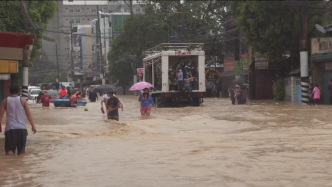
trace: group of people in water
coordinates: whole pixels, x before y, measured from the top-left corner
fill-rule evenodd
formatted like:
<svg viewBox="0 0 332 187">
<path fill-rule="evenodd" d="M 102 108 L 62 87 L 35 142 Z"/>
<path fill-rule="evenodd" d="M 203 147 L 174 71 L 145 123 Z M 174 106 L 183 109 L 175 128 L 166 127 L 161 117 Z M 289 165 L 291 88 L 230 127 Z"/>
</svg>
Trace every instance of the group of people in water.
<svg viewBox="0 0 332 187">
<path fill-rule="evenodd" d="M 123 105 L 119 99 L 116 96 L 114 92 L 107 92 L 109 93 L 105 93 L 101 101 L 101 109 L 102 113 L 105 113 L 104 106 L 105 106 L 108 119 L 113 120 L 119 121 L 119 114 L 118 109 L 119 111 L 120 107 L 123 112 Z M 138 100 L 141 104 L 140 103 L 140 108 L 141 116 L 150 116 L 151 110 L 151 106 L 156 107 L 155 103 L 153 101 L 152 97 L 149 92 L 149 88 L 145 88 L 140 96 Z"/>
<path fill-rule="evenodd" d="M 232 104 L 235 105 L 237 104 L 238 105 L 246 104 L 247 96 L 246 98 L 247 93 L 246 95 L 246 89 L 244 85 L 242 85 L 238 86 L 240 85 L 236 86 L 236 88 L 233 88 L 231 85 L 228 90 L 229 94 L 229 96 L 231 99 Z"/>
</svg>

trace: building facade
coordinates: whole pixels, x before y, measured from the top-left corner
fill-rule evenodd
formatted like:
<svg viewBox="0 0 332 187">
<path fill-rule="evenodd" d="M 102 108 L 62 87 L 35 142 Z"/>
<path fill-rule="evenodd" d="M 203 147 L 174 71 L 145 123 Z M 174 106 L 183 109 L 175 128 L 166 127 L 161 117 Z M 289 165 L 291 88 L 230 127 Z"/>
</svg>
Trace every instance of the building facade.
<svg viewBox="0 0 332 187">
<path fill-rule="evenodd" d="M 311 41 L 311 66 L 312 78 L 311 82 L 315 84 L 317 83 L 318 84 L 321 91 L 321 101 L 319 101 L 323 104 L 330 104 L 330 93 L 328 89 L 329 84 L 330 86 L 330 81 L 332 78 L 332 37 L 322 37 L 320 38 L 312 38 Z"/>
<path fill-rule="evenodd" d="M 64 71 L 69 73 L 70 77 L 72 75 L 72 57 L 71 51 L 72 35 L 72 31 L 76 31 L 79 29 L 72 29 L 81 25 L 90 25 L 92 20 L 97 19 L 97 5 L 99 11 L 103 12 L 116 13 L 129 13 L 130 11 L 128 4 L 130 2 L 121 0 L 114 1 L 70 0 L 63 0 L 61 1 L 56 1 L 58 7 L 58 11 L 56 12 L 54 17 L 49 22 L 46 29 L 44 34 L 45 36 L 55 40 L 54 42 L 43 40 L 42 43 L 42 49 L 47 55 L 49 59 L 55 63 L 57 62 L 56 55 L 55 42 L 56 42 L 58 47 L 58 55 L 59 67 Z M 144 8 L 141 6 L 146 1 L 142 0 L 134 0 L 132 8 L 134 13 L 140 13 L 144 12 Z M 71 77 L 68 78 L 71 82 Z M 77 56 L 74 54 L 75 58 Z M 93 31 L 90 32 L 93 34 Z"/>
</svg>

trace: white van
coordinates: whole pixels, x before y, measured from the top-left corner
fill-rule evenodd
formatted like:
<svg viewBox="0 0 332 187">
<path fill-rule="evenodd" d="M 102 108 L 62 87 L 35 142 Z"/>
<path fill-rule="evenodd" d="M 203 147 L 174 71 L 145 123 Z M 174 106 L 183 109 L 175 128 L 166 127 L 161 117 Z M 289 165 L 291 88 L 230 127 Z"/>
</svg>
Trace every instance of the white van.
<svg viewBox="0 0 332 187">
<path fill-rule="evenodd" d="M 32 89 L 30 90 L 29 91 L 28 96 L 28 100 L 32 100 L 35 101 L 37 96 L 38 96 L 40 91 L 42 90 L 40 89 Z"/>
</svg>

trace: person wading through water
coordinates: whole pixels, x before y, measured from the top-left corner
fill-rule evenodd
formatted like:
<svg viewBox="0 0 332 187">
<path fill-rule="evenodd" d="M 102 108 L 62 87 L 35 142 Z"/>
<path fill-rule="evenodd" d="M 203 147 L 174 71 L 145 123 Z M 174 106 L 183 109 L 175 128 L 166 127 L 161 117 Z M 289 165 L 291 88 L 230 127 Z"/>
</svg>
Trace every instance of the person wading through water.
<svg viewBox="0 0 332 187">
<path fill-rule="evenodd" d="M 107 101 L 110 97 L 106 92 L 101 100 L 101 110 L 103 114 L 105 112 L 103 106 L 103 102 L 106 108 L 106 114 L 108 114 L 107 103 Z M 123 112 L 123 105 L 119 99 L 120 105 L 120 107 Z M 117 97 L 115 96 L 117 95 L 113 94 L 114 97 Z"/>
<path fill-rule="evenodd" d="M 19 95 L 19 87 L 16 83 L 10 86 L 10 96 L 3 100 L 0 111 L 0 123 L 2 120 L 6 110 L 6 117 L 5 140 L 5 149 L 6 155 L 15 155 L 16 150 L 17 148 L 17 155 L 21 155 L 25 153 L 26 142 L 28 133 L 27 128 L 27 124 L 25 116 L 26 115 L 32 127 L 33 135 L 37 132 L 32 116 L 29 109 L 28 104 L 25 98 L 21 98 Z"/>
<path fill-rule="evenodd" d="M 139 102 L 141 102 L 140 113 L 141 111 L 141 116 L 150 116 L 151 108 L 151 103 L 155 108 L 155 103 L 153 102 L 152 97 L 149 93 L 148 87 L 147 89 L 146 87 L 143 91 L 143 95 L 142 93 L 139 98 Z"/>
<path fill-rule="evenodd" d="M 118 98 L 114 96 L 114 93 L 113 92 L 109 92 L 108 94 L 110 97 L 107 101 L 106 107 L 108 110 L 108 119 L 119 121 L 119 116 L 118 109 L 121 108 L 120 102 Z"/>
</svg>

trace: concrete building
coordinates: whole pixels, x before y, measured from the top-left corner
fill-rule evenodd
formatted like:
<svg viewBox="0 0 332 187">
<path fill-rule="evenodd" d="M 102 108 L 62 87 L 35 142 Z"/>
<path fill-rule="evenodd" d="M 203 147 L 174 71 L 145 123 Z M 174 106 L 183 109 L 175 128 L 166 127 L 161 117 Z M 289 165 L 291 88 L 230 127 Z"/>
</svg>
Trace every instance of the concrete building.
<svg viewBox="0 0 332 187">
<path fill-rule="evenodd" d="M 124 1 L 123 0 L 109 1 L 79 0 L 62 0 L 56 1 L 58 8 L 58 10 L 52 20 L 50 20 L 45 31 L 44 35 L 50 38 L 55 39 L 58 47 L 58 54 L 59 66 L 63 71 L 67 72 L 71 72 L 71 65 L 72 61 L 70 44 L 71 45 L 71 30 L 79 25 L 90 25 L 90 21 L 91 21 L 97 18 L 97 5 L 99 10 L 99 11 L 113 13 L 130 13 L 129 6 L 128 7 L 129 2 L 128 0 Z M 56 57 L 55 53 L 56 51 L 54 42 L 43 40 L 42 43 L 42 49 L 48 56 L 50 60 L 56 63 Z M 133 0 L 133 4 L 132 8 L 134 13 L 141 13 L 145 11 L 141 6 L 146 0 Z M 69 77 L 69 81 L 71 81 L 71 77 Z M 75 28 L 74 31 L 79 29 Z M 71 76 L 71 73 L 68 74 Z"/>
<path fill-rule="evenodd" d="M 101 37 L 99 35 L 98 19 L 93 20 L 91 23 L 92 31 L 94 36 L 92 41 L 93 59 L 93 63 L 97 65 L 97 67 L 95 67 L 94 76 L 99 76 L 100 73 L 104 73 L 103 77 L 108 70 L 108 66 L 109 62 L 108 63 L 107 55 L 111 48 L 111 43 L 114 38 L 121 33 L 121 29 L 123 28 L 125 21 L 130 15 L 130 13 L 106 13 L 100 12 L 99 23 L 100 27 Z M 103 61 L 99 60 L 100 52 L 99 53 L 100 48 L 99 44 L 101 39 L 102 49 L 101 47 L 103 57 Z"/>
</svg>

